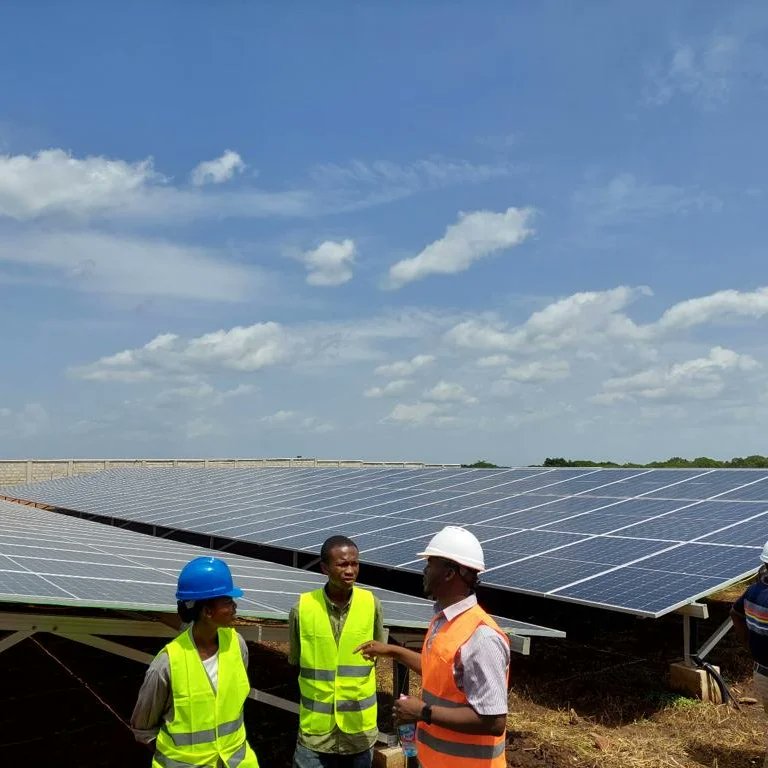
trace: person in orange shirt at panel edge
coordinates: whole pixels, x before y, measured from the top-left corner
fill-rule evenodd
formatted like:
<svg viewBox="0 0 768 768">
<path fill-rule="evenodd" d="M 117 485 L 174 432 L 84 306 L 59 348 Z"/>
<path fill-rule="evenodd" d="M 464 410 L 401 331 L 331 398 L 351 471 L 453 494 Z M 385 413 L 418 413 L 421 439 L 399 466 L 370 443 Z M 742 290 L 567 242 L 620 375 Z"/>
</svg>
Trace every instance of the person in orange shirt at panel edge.
<svg viewBox="0 0 768 768">
<path fill-rule="evenodd" d="M 510 655 L 508 639 L 495 622 L 477 603 L 475 592 L 479 573 L 484 570 L 484 556 L 480 543 L 471 532 L 457 526 L 448 526 L 433 537 L 420 557 L 427 559 L 424 575 L 424 591 L 435 599 L 435 612 L 420 653 L 397 646 L 371 641 L 360 645 L 358 649 L 367 660 L 382 656 L 392 657 L 422 676 L 422 699 L 410 696 L 395 701 L 394 710 L 398 722 L 417 722 L 418 761 L 422 768 L 506 768 L 505 741 L 509 663 Z"/>
<path fill-rule="evenodd" d="M 292 768 L 371 768 L 373 747 L 378 735 L 377 719 L 376 675 L 374 665 L 355 651 L 361 643 L 372 641 L 385 642 L 387 638 L 380 601 L 368 590 L 355 586 L 359 571 L 359 553 L 356 544 L 349 537 L 337 535 L 325 540 L 320 551 L 321 570 L 329 579 L 324 587 L 301 595 L 298 604 L 292 608 L 289 617 L 289 662 L 299 667 L 300 706 L 298 738 Z"/>
</svg>

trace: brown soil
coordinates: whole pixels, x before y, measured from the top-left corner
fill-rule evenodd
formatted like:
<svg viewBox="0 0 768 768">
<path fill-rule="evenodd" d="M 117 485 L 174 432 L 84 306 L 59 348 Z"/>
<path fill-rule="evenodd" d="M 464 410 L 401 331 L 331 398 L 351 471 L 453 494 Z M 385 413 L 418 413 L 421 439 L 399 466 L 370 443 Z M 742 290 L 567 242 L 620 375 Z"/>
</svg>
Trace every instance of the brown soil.
<svg viewBox="0 0 768 768">
<path fill-rule="evenodd" d="M 556 605 L 548 614 L 526 617 L 568 630 L 568 640 L 533 639 L 531 657 L 514 656 L 510 702 L 508 764 L 520 768 L 640 768 L 669 767 L 745 768 L 762 764 L 767 719 L 760 704 L 710 705 L 670 692 L 664 683 L 669 661 L 682 656 L 681 617 L 647 620 L 598 611 Z M 4 689 L 0 714 L 0 765 L 148 768 L 151 753 L 134 742 L 127 724 L 145 668 L 140 664 L 43 633 L 0 653 L 0 675 Z M 297 718 L 291 714 L 250 701 L 245 712 L 249 738 L 265 768 L 288 768 L 293 748 Z M 250 676 L 253 686 L 293 700 L 298 695 L 294 675 L 279 644 L 251 646 Z M 748 655 L 730 632 L 708 659 L 719 666 L 736 699 L 754 698 Z M 721 623 L 740 587 L 709 600 L 712 617 L 700 628 L 702 640 Z M 153 652 L 163 643 L 125 638 L 124 643 Z M 388 665 L 380 665 L 380 690 L 391 691 L 391 675 Z M 387 713 L 391 711 L 391 695 L 381 697 L 382 727 L 388 728 Z M 418 680 L 411 680 L 412 692 L 417 692 Z"/>
</svg>

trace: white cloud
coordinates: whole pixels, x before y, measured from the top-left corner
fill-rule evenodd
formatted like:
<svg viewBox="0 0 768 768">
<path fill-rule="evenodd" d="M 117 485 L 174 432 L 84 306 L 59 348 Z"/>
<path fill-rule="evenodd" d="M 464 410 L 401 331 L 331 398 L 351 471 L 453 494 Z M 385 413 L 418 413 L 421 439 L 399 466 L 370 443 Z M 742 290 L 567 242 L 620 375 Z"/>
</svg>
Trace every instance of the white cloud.
<svg viewBox="0 0 768 768">
<path fill-rule="evenodd" d="M 374 373 L 384 376 L 391 377 L 405 377 L 409 376 L 431 364 L 435 361 L 435 357 L 431 355 L 425 355 L 421 354 L 415 356 L 409 360 L 396 361 L 396 362 L 379 366 L 375 369 Z"/>
<path fill-rule="evenodd" d="M 82 232 L 32 233 L 0 238 L 0 261 L 18 264 L 34 278 L 45 280 L 52 273 L 57 280 L 78 290 L 101 293 L 136 296 L 163 296 L 184 299 L 201 299 L 217 301 L 241 301 L 252 297 L 261 280 L 258 270 L 226 262 L 218 253 L 197 247 L 182 245 L 162 240 L 84 231 Z"/>
<path fill-rule="evenodd" d="M 333 431 L 335 427 L 331 423 L 320 420 L 313 416 L 304 416 L 300 412 L 289 410 L 280 410 L 261 419 L 265 423 L 272 425 L 280 426 L 291 431 L 298 431 L 322 434 Z"/>
<path fill-rule="evenodd" d="M 381 387 L 376 386 L 368 389 L 364 392 L 364 396 L 368 398 L 382 398 L 398 396 L 404 392 L 413 382 L 408 379 L 398 379 L 389 382 L 385 385 Z"/>
<path fill-rule="evenodd" d="M 504 374 L 505 378 L 522 383 L 537 383 L 561 380 L 570 377 L 570 366 L 568 362 L 563 360 L 544 360 L 542 361 L 534 361 L 517 366 L 507 368 Z"/>
<path fill-rule="evenodd" d="M 677 95 L 687 96 L 704 108 L 712 108 L 720 105 L 728 100 L 741 46 L 739 40 L 730 35 L 714 35 L 700 44 L 685 44 L 677 46 L 671 55 L 669 62 L 662 68 L 657 68 L 645 96 L 645 103 L 649 106 L 662 106 L 668 103 Z"/>
<path fill-rule="evenodd" d="M 507 365 L 511 362 L 511 358 L 507 355 L 503 354 L 497 354 L 495 355 L 485 356 L 478 359 L 476 363 L 478 367 L 498 367 Z"/>
<path fill-rule="evenodd" d="M 161 334 L 142 347 L 134 350 L 126 350 L 99 360 L 92 364 L 73 369 L 74 375 L 81 379 L 107 381 L 139 381 L 159 375 L 187 375 L 223 370 L 250 372 L 288 362 L 298 352 L 299 340 L 291 336 L 279 323 L 268 322 L 209 333 L 187 341 L 174 334 Z"/>
<path fill-rule="evenodd" d="M 159 377 L 182 378 L 186 383 L 189 376 L 204 376 L 227 371 L 250 373 L 281 365 L 316 367 L 369 362 L 382 356 L 376 346 L 381 341 L 420 339 L 438 332 L 445 321 L 426 312 L 402 311 L 394 313 L 352 320 L 346 323 L 312 323 L 287 326 L 271 321 L 219 330 L 188 339 L 172 333 L 160 334 L 142 347 L 125 350 L 71 370 L 73 376 L 91 380 L 133 382 Z M 414 371 L 432 362 L 433 356 L 418 355 L 414 359 L 382 367 L 399 378 L 398 370 Z"/>
<path fill-rule="evenodd" d="M 528 208 L 521 209 L 510 207 L 505 212 L 479 211 L 459 214 L 458 222 L 448 227 L 443 238 L 430 244 L 417 256 L 397 262 L 388 270 L 391 287 L 398 287 L 433 274 L 453 274 L 467 270 L 473 263 L 498 251 L 518 245 L 534 233 L 528 226 L 533 212 Z"/>
<path fill-rule="evenodd" d="M 657 331 L 668 331 L 687 328 L 727 318 L 738 317 L 761 318 L 768 315 L 768 287 L 762 287 L 750 292 L 741 292 L 734 290 L 724 290 L 705 296 L 679 302 L 666 310 L 655 325 Z"/>
<path fill-rule="evenodd" d="M 425 391 L 422 395 L 426 400 L 445 403 L 454 402 L 468 404 L 473 404 L 477 402 L 477 398 L 472 396 L 467 393 L 463 386 L 455 383 L 444 381 L 440 381 L 433 387 Z"/>
<path fill-rule="evenodd" d="M 175 405 L 182 401 L 198 403 L 202 406 L 219 406 L 234 398 L 246 396 L 256 391 L 256 387 L 248 384 L 240 384 L 230 389 L 218 390 L 208 382 L 199 381 L 183 386 L 176 387 L 161 391 L 156 398 L 156 402 L 161 405 Z"/>
<path fill-rule="evenodd" d="M 640 372 L 630 376 L 609 379 L 603 385 L 603 391 L 591 399 L 598 404 L 613 404 L 622 400 L 638 398 L 653 400 L 681 397 L 700 399 L 710 399 L 719 395 L 725 387 L 724 375 L 728 372 L 746 372 L 759 368 L 759 363 L 750 355 L 743 355 L 722 347 L 713 347 L 707 357 L 694 359 L 664 367 L 659 367 Z"/>
<path fill-rule="evenodd" d="M 621 311 L 639 296 L 650 293 L 648 288 L 620 287 L 606 291 L 577 293 L 549 304 L 543 309 L 533 313 L 523 325 L 511 328 L 503 323 L 474 318 L 462 321 L 446 333 L 446 340 L 457 347 L 478 350 L 514 351 L 532 353 L 601 343 L 606 337 L 613 340 L 634 341 L 643 340 L 649 336 L 649 332 L 636 324 Z"/>
<path fill-rule="evenodd" d="M 161 182 L 162 178 L 154 171 L 151 157 L 134 163 L 100 157 L 89 157 L 78 159 L 60 149 L 48 149 L 33 155 L 0 155 L 0 215 L 22 220 L 48 213 L 63 213 L 81 215 L 88 212 L 106 210 L 118 207 L 132 199 L 138 190 L 153 182 Z"/>
<path fill-rule="evenodd" d="M 446 413 L 445 406 L 434 403 L 417 402 L 412 404 L 401 403 L 396 405 L 384 421 L 410 426 L 448 426 L 456 422 L 456 418 Z"/>
<path fill-rule="evenodd" d="M 306 252 L 299 257 L 308 271 L 306 282 L 311 285 L 320 286 L 336 286 L 347 282 L 352 278 L 356 249 L 355 242 L 349 238 L 339 242 L 325 241 L 315 249 Z"/>
<path fill-rule="evenodd" d="M 237 173 L 241 173 L 246 166 L 239 154 L 231 150 L 226 150 L 221 156 L 213 160 L 201 162 L 193 169 L 190 176 L 192 183 L 196 186 L 202 186 L 209 183 L 218 184 L 228 181 Z"/>
<path fill-rule="evenodd" d="M 54 148 L 27 155 L 0 155 L 0 215 L 22 221 L 43 217 L 60 216 L 137 223 L 159 223 L 226 218 L 305 217 L 361 209 L 409 196 L 421 190 L 461 183 L 476 183 L 512 172 L 507 166 L 477 166 L 461 161 L 430 159 L 403 166 L 389 163 L 353 163 L 347 166 L 323 166 L 311 170 L 308 177 L 276 191 L 247 186 L 232 191 L 220 185 L 245 167 L 238 154 L 228 149 L 220 158 L 200 163 L 191 174 L 191 186 L 180 185 L 156 172 L 151 157 L 133 162 L 99 156 L 75 157 L 62 149 Z"/>
<path fill-rule="evenodd" d="M 297 419 L 299 415 L 297 412 L 289 410 L 278 410 L 278 411 L 267 416 L 263 417 L 262 421 L 272 424 L 276 424 L 288 422 Z"/>
</svg>

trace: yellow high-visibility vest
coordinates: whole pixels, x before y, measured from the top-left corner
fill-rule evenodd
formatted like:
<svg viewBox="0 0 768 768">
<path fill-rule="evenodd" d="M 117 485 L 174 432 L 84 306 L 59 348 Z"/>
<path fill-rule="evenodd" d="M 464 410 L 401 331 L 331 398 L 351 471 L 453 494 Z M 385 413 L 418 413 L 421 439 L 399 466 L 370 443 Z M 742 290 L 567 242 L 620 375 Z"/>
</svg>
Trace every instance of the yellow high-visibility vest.
<svg viewBox="0 0 768 768">
<path fill-rule="evenodd" d="M 258 768 L 258 761 L 247 742 L 242 710 L 250 688 L 236 632 L 230 628 L 219 628 L 218 682 L 216 693 L 188 629 L 164 647 L 170 661 L 170 678 L 173 697 L 173 720 L 163 724 L 158 734 L 152 768 L 190 768 L 194 766 L 217 766 L 220 760 L 228 768 Z"/>
<path fill-rule="evenodd" d="M 354 586 L 349 610 L 337 645 L 332 629 L 323 588 L 302 594 L 299 603 L 300 655 L 299 687 L 301 696 L 300 709 L 300 730 L 308 734 L 325 734 L 331 732 L 335 723 L 344 733 L 357 733 L 374 729 L 377 724 L 376 683 L 374 665 L 353 650 L 359 645 L 373 639 L 375 607 L 373 593 Z"/>
</svg>

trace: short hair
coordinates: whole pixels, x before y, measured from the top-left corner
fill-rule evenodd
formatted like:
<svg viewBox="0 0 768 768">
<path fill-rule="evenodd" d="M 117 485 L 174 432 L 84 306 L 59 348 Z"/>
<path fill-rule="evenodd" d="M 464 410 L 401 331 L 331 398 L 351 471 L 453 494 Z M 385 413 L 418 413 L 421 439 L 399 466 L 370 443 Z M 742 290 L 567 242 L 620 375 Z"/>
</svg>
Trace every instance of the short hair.
<svg viewBox="0 0 768 768">
<path fill-rule="evenodd" d="M 328 564 L 332 550 L 341 547 L 351 546 L 352 547 L 359 551 L 357 544 L 349 537 L 342 535 L 334 535 L 325 540 L 321 547 L 320 554 L 320 558 L 323 563 Z"/>
</svg>

